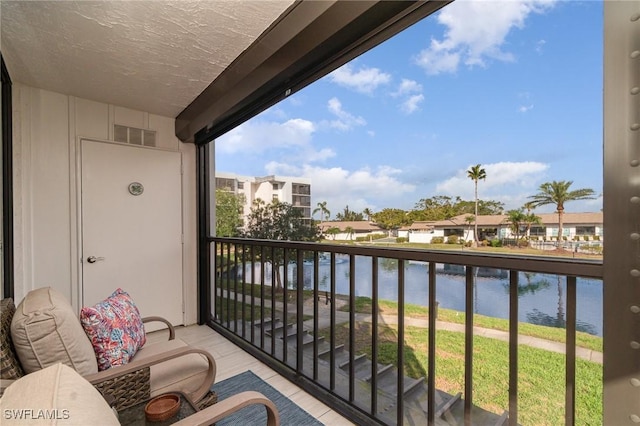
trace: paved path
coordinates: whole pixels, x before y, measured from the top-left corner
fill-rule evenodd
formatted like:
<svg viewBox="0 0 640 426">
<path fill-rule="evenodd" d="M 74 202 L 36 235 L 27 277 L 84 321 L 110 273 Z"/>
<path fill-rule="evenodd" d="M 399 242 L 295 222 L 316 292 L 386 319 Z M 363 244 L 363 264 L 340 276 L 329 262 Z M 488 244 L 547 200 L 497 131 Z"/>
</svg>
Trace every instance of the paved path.
<svg viewBox="0 0 640 426">
<path fill-rule="evenodd" d="M 557 342 L 530 336 L 523 335 L 519 335 L 518 340 L 519 344 L 563 354 L 565 353 L 565 343 Z M 505 341 L 509 342 L 509 332 L 478 327 L 474 327 L 474 335 Z M 603 356 L 601 352 L 581 347 L 576 347 L 576 357 L 589 361 L 602 364 L 603 360 Z M 328 328 L 330 325 L 330 316 L 329 312 L 330 306 L 321 301 L 319 307 L 319 328 Z M 437 321 L 436 326 L 438 330 L 444 330 L 464 333 L 465 329 L 464 325 L 455 323 Z M 405 317 L 405 325 L 428 328 L 428 319 Z M 336 310 L 336 323 L 341 324 L 349 321 L 349 312 L 340 311 Z M 379 315 L 379 322 L 387 324 L 397 324 L 397 317 L 392 315 Z M 368 314 L 356 313 L 356 321 L 372 322 L 372 315 Z M 312 304 L 309 300 L 305 305 L 305 314 L 309 315 L 313 315 L 313 308 Z M 309 330 L 313 330 L 313 319 L 305 321 L 305 329 Z"/>
<path fill-rule="evenodd" d="M 523 335 L 518 335 L 518 344 L 564 354 L 566 344 L 539 338 Z M 331 304 L 326 304 L 325 299 L 321 297 L 318 303 L 318 324 L 319 329 L 330 327 L 330 310 Z M 478 327 L 474 327 L 474 335 L 505 341 L 509 341 L 509 332 Z M 603 353 L 596 351 L 576 346 L 576 357 L 589 361 L 601 364 L 603 363 Z M 437 321 L 436 325 L 437 329 L 464 333 L 465 329 L 463 324 Z M 428 328 L 428 319 L 405 317 L 405 325 Z M 349 312 L 335 310 L 336 325 L 349 322 Z M 397 317 L 390 315 L 379 315 L 379 322 L 387 324 L 397 324 Z M 313 299 L 307 299 L 304 304 L 304 313 L 313 317 Z M 372 322 L 372 314 L 356 313 L 356 321 Z M 304 330 L 313 331 L 313 318 L 304 322 Z M 293 313 L 295 302 L 291 301 L 289 305 L 288 313 Z M 283 310 L 282 302 L 276 301 L 276 309 Z M 259 305 L 259 299 L 255 298 L 254 302 Z M 233 291 L 230 296 L 233 297 Z"/>
</svg>

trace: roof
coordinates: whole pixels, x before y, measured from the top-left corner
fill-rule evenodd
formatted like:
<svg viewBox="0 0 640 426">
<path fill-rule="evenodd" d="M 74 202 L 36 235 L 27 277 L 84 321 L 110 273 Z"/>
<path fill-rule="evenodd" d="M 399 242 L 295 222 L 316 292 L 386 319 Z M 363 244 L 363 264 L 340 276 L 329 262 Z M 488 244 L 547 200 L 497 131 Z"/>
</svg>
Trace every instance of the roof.
<svg viewBox="0 0 640 426">
<path fill-rule="evenodd" d="M 342 231 L 345 231 L 347 227 L 351 227 L 355 232 L 360 231 L 383 231 L 380 227 L 370 222 L 366 221 L 327 221 L 318 226 L 322 231 L 326 231 L 328 229 L 333 227 L 338 228 Z"/>
<path fill-rule="evenodd" d="M 398 229 L 402 231 L 417 230 L 430 230 L 434 228 L 435 221 L 416 221 L 409 225 L 405 225 Z"/>
<path fill-rule="evenodd" d="M 585 213 L 563 213 L 563 225 L 594 225 L 603 223 L 603 212 L 587 212 Z M 478 226 L 496 226 L 507 224 L 507 215 L 479 215 L 477 222 Z M 467 226 L 466 217 L 471 216 L 468 214 L 461 214 L 450 219 L 432 222 L 433 226 L 438 227 Z M 543 225 L 557 225 L 558 221 L 558 217 L 557 213 L 536 213 L 537 216 L 540 217 Z"/>
</svg>

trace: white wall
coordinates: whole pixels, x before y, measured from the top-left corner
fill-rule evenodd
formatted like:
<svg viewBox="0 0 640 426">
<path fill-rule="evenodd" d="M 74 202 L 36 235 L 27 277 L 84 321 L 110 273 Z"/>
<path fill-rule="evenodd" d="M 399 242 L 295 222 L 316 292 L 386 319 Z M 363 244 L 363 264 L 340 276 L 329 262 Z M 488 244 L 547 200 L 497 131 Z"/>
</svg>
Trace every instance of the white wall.
<svg viewBox="0 0 640 426">
<path fill-rule="evenodd" d="M 159 148 L 182 152 L 184 168 L 183 181 L 183 225 L 185 240 L 183 255 L 184 268 L 183 273 L 185 309 L 185 323 L 194 323 L 197 317 L 196 240 L 195 145 L 180 143 L 174 134 L 174 119 L 56 93 L 15 83 L 13 87 L 14 216 L 15 269 L 15 296 L 17 304 L 29 290 L 45 286 L 52 286 L 67 296 L 75 308 L 79 310 L 78 291 L 80 285 L 77 216 L 77 188 L 76 146 L 81 137 L 103 140 L 113 140 L 113 123 L 157 131 L 156 144 Z"/>
</svg>

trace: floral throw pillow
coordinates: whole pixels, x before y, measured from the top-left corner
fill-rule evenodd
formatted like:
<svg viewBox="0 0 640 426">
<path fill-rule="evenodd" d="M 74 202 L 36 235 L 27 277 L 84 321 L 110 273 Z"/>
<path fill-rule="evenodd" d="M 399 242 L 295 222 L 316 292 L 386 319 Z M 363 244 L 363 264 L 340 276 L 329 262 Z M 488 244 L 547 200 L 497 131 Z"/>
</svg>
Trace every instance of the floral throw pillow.
<svg viewBox="0 0 640 426">
<path fill-rule="evenodd" d="M 80 316 L 81 323 L 93 346 L 97 359 L 99 372 L 114 366 L 127 364 L 135 354 L 146 342 L 146 337 L 141 317 L 138 309 L 128 293 L 118 288 L 110 297 L 92 307 L 83 307 Z"/>
</svg>

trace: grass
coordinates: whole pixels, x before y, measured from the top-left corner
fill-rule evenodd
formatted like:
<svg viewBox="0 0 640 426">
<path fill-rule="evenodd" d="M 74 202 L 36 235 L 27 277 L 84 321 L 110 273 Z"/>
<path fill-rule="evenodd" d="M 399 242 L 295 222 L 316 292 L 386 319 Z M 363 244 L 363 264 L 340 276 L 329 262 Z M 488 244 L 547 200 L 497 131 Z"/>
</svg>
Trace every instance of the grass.
<svg viewBox="0 0 640 426">
<path fill-rule="evenodd" d="M 520 322 L 518 322 L 518 334 L 564 343 L 566 342 L 566 330 L 561 328 L 543 326 Z M 474 314 L 474 326 L 504 331 L 509 331 L 509 320 Z M 576 342 L 577 346 L 601 352 L 603 351 L 603 338 L 582 332 L 576 332 Z M 464 324 L 465 318 L 465 312 L 438 308 L 438 320 L 451 323 Z M 428 318 L 428 308 L 423 306 L 412 304 L 405 304 L 405 317 L 412 318 L 420 318 L 424 319 Z M 395 302 L 384 300 L 380 300 L 378 303 L 380 314 L 387 315 L 397 315 L 399 305 Z M 356 312 L 365 313 L 371 313 L 371 299 L 367 297 L 358 297 L 356 300 Z M 344 307 L 340 310 L 348 310 L 348 307 Z"/>
<path fill-rule="evenodd" d="M 241 319 L 245 321 L 251 321 L 251 307 L 250 303 L 244 304 L 244 316 L 243 313 L 243 304 L 241 300 L 229 300 L 229 311 L 227 311 L 227 298 L 218 298 L 216 306 L 220 317 L 223 322 Z M 264 316 L 265 320 L 271 320 L 271 301 L 265 299 L 264 310 Z M 261 319 L 261 308 L 259 304 L 255 304 L 253 308 L 253 320 L 256 321 Z M 283 322 L 289 323 L 296 322 L 297 316 L 295 313 L 287 312 L 287 320 Z M 275 314 L 276 318 L 283 319 L 283 312 L 276 309 Z M 302 315 L 303 322 L 314 317 L 311 315 Z M 227 317 L 227 312 L 229 312 L 229 317 Z"/>
<path fill-rule="evenodd" d="M 564 423 L 565 371 L 565 355 L 520 345 L 518 364 L 518 423 L 529 425 L 555 425 Z M 476 336 L 473 343 L 473 403 L 498 415 L 508 409 L 508 343 L 497 340 Z M 436 388 L 451 393 L 464 392 L 464 333 L 437 330 L 436 341 Z M 602 421 L 602 365 L 578 359 L 576 363 L 576 424 L 587 425 L 600 425 Z M 429 329 L 408 326 L 405 330 L 405 375 L 416 378 L 426 376 Z M 378 331 L 379 347 L 378 362 L 397 365 L 397 330 L 395 326 L 381 326 Z M 370 356 L 371 329 L 369 323 L 357 323 L 355 332 L 356 340 L 356 353 L 364 353 Z M 348 345 L 349 328 L 347 323 L 336 328 L 336 343 Z M 328 338 L 328 330 L 323 330 L 324 337 Z"/>
</svg>

